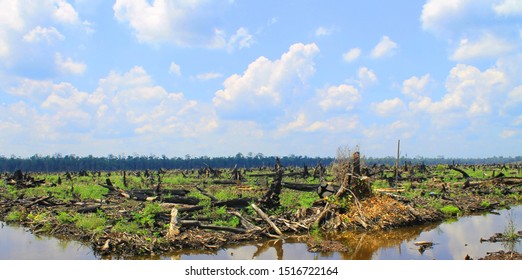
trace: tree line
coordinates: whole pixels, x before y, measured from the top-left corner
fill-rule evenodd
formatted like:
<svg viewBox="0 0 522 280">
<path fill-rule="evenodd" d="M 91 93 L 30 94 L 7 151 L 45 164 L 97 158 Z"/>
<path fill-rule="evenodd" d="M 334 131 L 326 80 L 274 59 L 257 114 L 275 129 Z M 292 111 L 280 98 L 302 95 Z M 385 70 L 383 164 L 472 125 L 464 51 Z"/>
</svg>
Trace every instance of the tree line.
<svg viewBox="0 0 522 280">
<path fill-rule="evenodd" d="M 213 157 L 203 156 L 195 157 L 188 155 L 184 157 L 173 157 L 149 155 L 133 155 L 83 156 L 57 154 L 44 156 L 36 155 L 26 158 L 17 157 L 13 155 L 9 157 L 0 156 L 0 172 L 13 172 L 17 170 L 36 172 L 60 172 L 71 171 L 76 172 L 84 170 L 95 171 L 130 170 L 156 170 L 161 168 L 168 169 L 189 169 L 210 167 L 215 168 L 248 168 L 273 167 L 276 161 L 276 156 L 268 156 L 261 153 L 256 154 L 250 153 L 246 155 L 238 153 L 234 156 L 227 156 Z M 441 157 L 431 158 L 417 157 L 413 158 L 401 157 L 400 163 L 433 165 L 440 164 L 502 164 L 516 162 L 522 162 L 522 156 L 510 157 L 501 157 L 477 158 L 447 158 Z M 313 157 L 293 155 L 279 157 L 282 165 L 288 167 L 292 166 L 301 167 L 305 166 L 312 167 L 316 166 L 320 163 L 324 166 L 330 165 L 336 158 L 330 157 Z M 396 159 L 392 157 L 375 158 L 371 157 L 363 157 L 362 161 L 367 165 L 394 165 Z"/>
</svg>

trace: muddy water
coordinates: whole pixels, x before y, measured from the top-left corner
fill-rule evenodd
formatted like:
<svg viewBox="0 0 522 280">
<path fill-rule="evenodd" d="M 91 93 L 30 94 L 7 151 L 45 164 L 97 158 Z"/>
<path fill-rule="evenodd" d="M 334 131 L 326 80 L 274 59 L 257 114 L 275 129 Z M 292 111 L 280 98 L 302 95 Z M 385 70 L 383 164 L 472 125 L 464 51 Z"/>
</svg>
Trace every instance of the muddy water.
<svg viewBox="0 0 522 280">
<path fill-rule="evenodd" d="M 60 240 L 55 238 L 47 237 L 38 237 L 32 234 L 25 229 L 20 227 L 7 226 L 4 222 L 0 222 L 0 260 L 80 260 L 97 259 L 90 248 L 77 242 Z"/>
<path fill-rule="evenodd" d="M 157 259 L 205 260 L 213 259 L 220 260 L 249 260 L 253 259 L 308 260 L 318 259 L 351 260 L 388 259 L 399 260 L 430 259 L 449 260 L 454 259 L 461 260 L 467 255 L 475 259 L 485 256 L 487 252 L 510 249 L 511 244 L 480 242 L 481 238 L 487 239 L 495 233 L 504 231 L 509 221 L 509 216 L 517 226 L 517 230 L 522 230 L 522 206 L 518 206 L 508 210 L 498 211 L 500 215 L 489 214 L 463 217 L 442 223 L 405 228 L 375 233 L 357 233 L 349 232 L 332 237 L 346 246 L 345 252 L 316 253 L 309 252 L 306 243 L 306 237 L 295 237 L 282 240 L 273 240 L 262 242 L 247 243 L 237 246 L 233 246 L 214 252 L 185 250 L 175 254 L 155 257 Z M 6 226 L 4 223 L 0 230 L 0 259 L 92 259 L 96 258 L 89 248 L 76 242 L 61 241 L 54 238 L 36 237 L 21 228 Z M 421 252 L 418 247 L 413 244 L 418 241 L 429 241 L 434 243 L 433 247 Z M 513 244 L 515 250 L 522 253 L 522 243 Z"/>
<path fill-rule="evenodd" d="M 343 243 L 348 249 L 344 252 L 318 253 L 309 253 L 306 244 L 306 238 L 293 238 L 285 240 L 263 242 L 227 248 L 211 254 L 197 251 L 186 251 L 169 257 L 175 259 L 197 260 L 202 259 L 221 259 L 225 260 L 238 259 L 262 259 L 309 260 L 317 259 L 352 260 L 388 259 L 395 260 L 426 260 L 430 259 L 449 260 L 455 259 L 462 260 L 467 255 L 475 259 L 485 256 L 487 252 L 493 252 L 501 250 L 512 250 L 509 244 L 480 242 L 481 238 L 487 239 L 495 233 L 505 231 L 510 215 L 518 230 L 522 230 L 522 205 L 511 209 L 498 211 L 499 215 L 490 214 L 462 217 L 457 220 L 450 220 L 442 223 L 398 229 L 375 233 L 356 233 L 348 232 L 333 238 Z M 418 247 L 413 244 L 418 241 L 429 241 L 434 243 L 433 247 L 421 252 Z M 515 250 L 522 253 L 522 244 L 519 242 L 513 245 Z"/>
</svg>

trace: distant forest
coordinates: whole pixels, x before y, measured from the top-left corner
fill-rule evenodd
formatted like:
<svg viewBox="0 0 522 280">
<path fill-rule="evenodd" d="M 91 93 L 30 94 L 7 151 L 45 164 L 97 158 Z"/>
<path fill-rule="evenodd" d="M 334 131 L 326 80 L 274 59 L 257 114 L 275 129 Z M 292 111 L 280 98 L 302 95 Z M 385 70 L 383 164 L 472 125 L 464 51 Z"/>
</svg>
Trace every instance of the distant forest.
<svg viewBox="0 0 522 280">
<path fill-rule="evenodd" d="M 156 170 L 161 168 L 168 169 L 184 169 L 203 168 L 207 166 L 214 168 L 233 168 L 236 164 L 238 168 L 272 167 L 276 161 L 276 156 L 266 156 L 260 153 L 256 154 L 250 153 L 246 155 L 239 153 L 234 156 L 223 157 L 209 157 L 205 156 L 195 157 L 188 155 L 184 157 L 148 156 L 138 156 L 110 155 L 102 157 L 88 156 L 81 157 L 73 155 L 65 155 L 57 154 L 50 156 L 35 155 L 28 158 L 24 158 L 13 156 L 8 157 L 0 156 L 0 172 L 13 172 L 18 169 L 25 171 L 37 172 L 92 171 L 133 170 Z M 522 162 L 522 156 L 510 157 L 500 157 L 485 158 L 446 158 L 442 157 L 430 158 L 417 157 L 413 158 L 401 157 L 400 164 L 419 164 L 423 163 L 427 165 L 448 164 L 501 164 L 517 162 Z M 290 155 L 278 157 L 283 166 L 306 166 L 311 167 L 316 166 L 319 162 L 324 166 L 330 165 L 336 158 L 330 157 L 314 157 Z M 395 157 L 378 158 L 368 157 L 363 157 L 363 162 L 367 165 L 379 164 L 391 165 L 395 164 Z"/>
</svg>

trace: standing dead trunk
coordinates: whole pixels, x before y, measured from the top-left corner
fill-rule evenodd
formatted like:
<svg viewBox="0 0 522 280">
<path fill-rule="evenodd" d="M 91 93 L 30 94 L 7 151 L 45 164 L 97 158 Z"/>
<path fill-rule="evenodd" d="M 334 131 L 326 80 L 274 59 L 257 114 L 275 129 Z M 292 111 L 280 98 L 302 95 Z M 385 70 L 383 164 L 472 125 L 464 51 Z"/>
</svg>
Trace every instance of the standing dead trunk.
<svg viewBox="0 0 522 280">
<path fill-rule="evenodd" d="M 178 211 L 174 206 L 171 210 L 170 219 L 169 229 L 167 235 L 165 236 L 169 239 L 171 239 L 175 237 L 180 234 L 179 228 L 177 225 L 177 220 Z"/>
<path fill-rule="evenodd" d="M 275 172 L 275 176 L 273 181 L 268 191 L 259 202 L 263 207 L 272 209 L 280 206 L 280 200 L 279 196 L 281 193 L 282 185 L 283 169 L 280 163 L 279 158 L 276 158 Z"/>
</svg>

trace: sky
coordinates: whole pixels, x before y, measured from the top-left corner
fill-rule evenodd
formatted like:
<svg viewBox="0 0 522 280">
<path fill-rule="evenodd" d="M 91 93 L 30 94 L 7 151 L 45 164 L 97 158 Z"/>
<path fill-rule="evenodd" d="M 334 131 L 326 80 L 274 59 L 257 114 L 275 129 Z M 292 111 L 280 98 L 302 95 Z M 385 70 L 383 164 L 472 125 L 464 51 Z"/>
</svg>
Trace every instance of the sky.
<svg viewBox="0 0 522 280">
<path fill-rule="evenodd" d="M 0 0 L 0 156 L 20 156 L 66 154 L 104 156 L 108 155 L 225 156 L 242 154 L 334 156 L 339 147 L 358 147 L 363 155 L 375 157 L 394 156 L 399 139 L 402 157 L 466 157 L 521 156 L 522 150 L 522 1 L 518 0 L 330 1 L 290 0 L 286 1 L 192 0 Z"/>
</svg>

